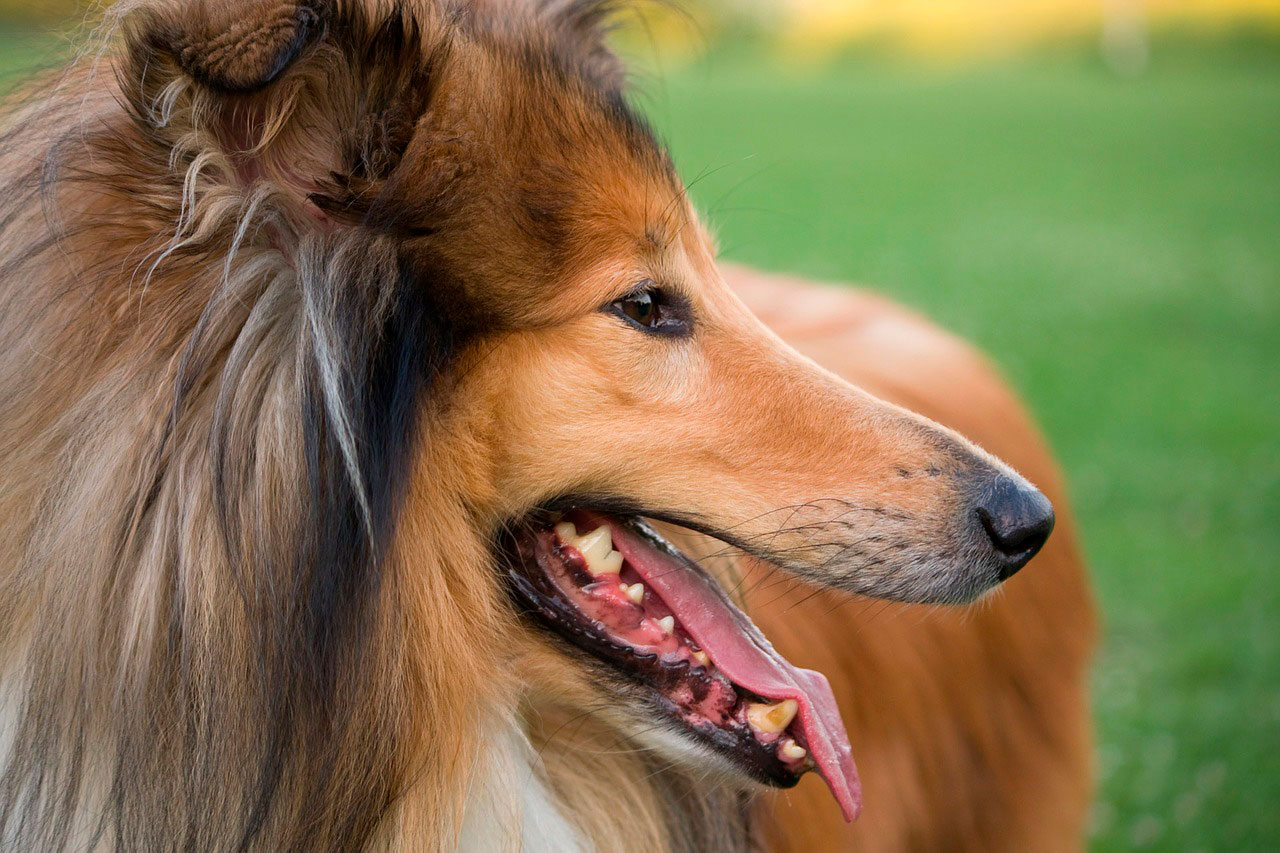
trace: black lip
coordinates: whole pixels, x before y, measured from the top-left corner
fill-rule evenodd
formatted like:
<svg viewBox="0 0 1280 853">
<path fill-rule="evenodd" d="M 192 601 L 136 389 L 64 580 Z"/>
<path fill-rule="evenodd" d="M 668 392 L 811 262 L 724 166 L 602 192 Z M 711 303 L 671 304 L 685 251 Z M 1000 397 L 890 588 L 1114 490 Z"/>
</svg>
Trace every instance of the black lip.
<svg viewBox="0 0 1280 853">
<path fill-rule="evenodd" d="M 697 689 L 699 675 L 685 662 L 669 663 L 652 656 L 637 655 L 629 646 L 618 644 L 565 599 L 546 572 L 538 564 L 531 538 L 550 525 L 550 513 L 563 510 L 550 508 L 536 512 L 521 523 L 509 526 L 497 543 L 505 568 L 503 574 L 507 589 L 522 614 L 573 647 L 609 665 L 609 670 L 632 684 L 639 684 L 652 690 L 650 702 L 656 712 L 671 721 L 677 728 L 728 759 L 753 779 L 773 787 L 790 788 L 799 782 L 800 776 L 773 753 L 758 741 L 746 726 L 692 725 L 681 716 L 679 708 L 662 692 L 685 678 Z M 638 514 L 603 509 L 600 504 L 576 502 L 556 504 L 564 508 L 588 508 L 627 520 Z M 655 545 L 670 552 L 674 547 L 641 526 L 632 526 Z M 767 702 L 735 685 L 735 692 L 747 698 Z M 675 555 L 688 559 L 675 550 Z"/>
</svg>

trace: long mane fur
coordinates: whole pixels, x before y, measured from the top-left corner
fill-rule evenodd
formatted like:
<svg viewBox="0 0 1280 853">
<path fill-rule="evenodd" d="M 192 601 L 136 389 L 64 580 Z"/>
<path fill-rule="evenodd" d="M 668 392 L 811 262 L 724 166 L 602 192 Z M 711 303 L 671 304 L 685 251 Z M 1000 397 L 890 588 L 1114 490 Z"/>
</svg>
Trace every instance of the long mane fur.
<svg viewBox="0 0 1280 853">
<path fill-rule="evenodd" d="M 459 12 L 387 3 L 341 3 L 342 25 L 305 67 L 227 121 L 216 117 L 210 94 L 149 46 L 134 22 L 154 4 L 131 3 L 110 18 L 110 47 L 42 80 L 11 104 L 0 141 L 0 672 L 0 844 L 25 848 L 347 849 L 367 845 L 453 848 L 467 837 L 469 815 L 486 807 L 488 823 L 519 822 L 520 801 L 491 780 L 529 747 L 520 726 L 520 688 L 497 652 L 511 620 L 489 577 L 487 546 L 467 511 L 463 453 L 432 437 L 432 401 L 447 396 L 451 359 L 467 327 L 429 296 L 450 288 L 446 270 L 424 287 L 421 268 L 409 274 L 386 231 L 347 226 L 377 215 L 373 201 L 432 94 L 430 63 L 448 58 Z M 740 807 L 718 808 L 677 784 L 632 795 L 638 839 L 695 846 L 739 831 Z M 438 543 L 428 551 L 406 552 L 405 505 L 416 505 L 412 541 Z M 336 227 L 309 228 L 302 200 L 309 197 Z M 649 779 L 656 770 L 626 756 L 617 760 Z M 428 482 L 406 480 L 412 462 Z M 503 738 L 518 744 L 497 756 Z"/>
</svg>

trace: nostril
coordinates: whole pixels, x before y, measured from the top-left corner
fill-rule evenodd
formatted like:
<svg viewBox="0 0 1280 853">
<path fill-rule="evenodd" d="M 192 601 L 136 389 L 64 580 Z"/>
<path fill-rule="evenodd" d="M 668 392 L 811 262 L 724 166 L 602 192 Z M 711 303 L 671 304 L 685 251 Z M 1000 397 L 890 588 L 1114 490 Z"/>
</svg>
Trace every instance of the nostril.
<svg viewBox="0 0 1280 853">
<path fill-rule="evenodd" d="M 995 550 L 1004 560 L 1004 577 L 1010 576 L 1028 562 L 1043 546 L 1052 530 L 1055 522 L 1052 506 L 1045 495 L 1024 482 L 1001 474 L 985 493 L 976 510 L 979 519 Z"/>
<path fill-rule="evenodd" d="M 995 548 L 1006 555 L 1017 555 L 1031 548 L 1038 548 L 1046 541 L 1053 522 L 1024 526 L 1007 524 L 1004 518 L 992 516 L 986 508 L 979 508 L 978 514 L 984 528 L 990 537 Z"/>
</svg>

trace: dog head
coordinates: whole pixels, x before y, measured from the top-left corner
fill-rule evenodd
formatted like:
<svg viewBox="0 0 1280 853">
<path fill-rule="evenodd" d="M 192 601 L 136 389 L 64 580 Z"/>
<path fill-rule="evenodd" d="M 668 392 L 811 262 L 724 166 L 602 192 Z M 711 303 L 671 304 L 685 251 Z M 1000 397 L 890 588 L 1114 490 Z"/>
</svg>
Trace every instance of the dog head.
<svg viewBox="0 0 1280 853">
<path fill-rule="evenodd" d="M 453 379 L 433 397 L 451 399 L 448 416 L 483 446 L 483 515 L 507 522 L 534 507 L 579 504 L 666 520 L 712 535 L 814 582 L 873 596 L 928 602 L 965 602 L 1012 574 L 1036 552 L 1052 527 L 1052 513 L 1042 495 L 999 461 L 939 425 L 871 397 L 798 355 L 756 320 L 718 275 L 712 246 L 664 150 L 626 101 L 620 68 L 601 44 L 598 19 L 608 4 L 579 3 L 442 5 L 312 0 L 159 6 L 134 33 L 136 101 L 163 111 L 185 84 L 203 133 L 212 133 L 241 187 L 268 183 L 289 226 L 276 232 L 286 254 L 309 232 L 343 236 L 361 231 L 393 259 L 406 296 L 426 301 L 433 346 L 447 336 Z"/>
<path fill-rule="evenodd" d="M 645 523 L 650 518 L 710 536 L 815 584 L 910 602 L 968 602 L 1021 568 L 1046 540 L 1054 519 L 1046 498 L 1008 467 L 947 429 L 864 393 L 796 353 L 754 317 L 717 272 L 713 248 L 662 146 L 627 102 L 620 67 L 603 45 L 599 24 L 607 3 L 455 4 L 369 0 L 200 0 L 190 3 L 139 2 L 126 21 L 129 46 L 120 74 L 122 95 L 151 147 L 144 156 L 118 142 L 120 160 L 143 156 L 160 182 L 154 213 L 164 262 L 189 263 L 216 287 L 181 365 L 223 365 L 212 444 L 218 486 L 261 479 L 265 449 L 237 458 L 227 447 L 261 435 L 235 421 L 250 399 L 269 399 L 273 373 L 249 376 L 258 386 L 232 383 L 273 339 L 269 318 L 296 310 L 296 370 L 309 507 L 278 570 L 296 568 L 311 587 L 299 643 L 339 644 L 369 612 L 356 599 L 383 593 L 359 571 L 393 556 L 431 614 L 409 623 L 404 655 L 426 657 L 475 628 L 461 614 L 522 613 L 539 643 L 607 696 L 614 725 L 689 767 L 712 765 L 726 778 L 789 785 L 811 766 L 820 769 L 851 817 L 858 808 L 857 781 L 826 681 L 783 661 L 713 580 Z M 194 284 L 169 270 L 156 277 L 154 298 L 188 299 Z M 217 317 L 239 301 L 248 307 L 231 335 Z M 285 270 L 288 286 L 262 283 L 267 270 Z M 248 504 L 223 515 L 252 518 Z"/>
</svg>

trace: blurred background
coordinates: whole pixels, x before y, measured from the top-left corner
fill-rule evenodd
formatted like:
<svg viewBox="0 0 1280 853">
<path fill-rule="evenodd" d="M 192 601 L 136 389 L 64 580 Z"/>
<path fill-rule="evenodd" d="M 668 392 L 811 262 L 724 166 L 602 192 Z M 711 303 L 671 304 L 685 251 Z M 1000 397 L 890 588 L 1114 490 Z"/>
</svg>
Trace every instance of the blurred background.
<svg viewBox="0 0 1280 853">
<path fill-rule="evenodd" d="M 1099 791 L 1091 828 L 1094 849 L 1280 850 L 1280 0 L 686 0 L 687 16 L 654 8 L 619 38 L 635 58 L 638 98 L 670 145 L 727 257 L 769 269 L 866 284 L 918 308 L 991 352 L 1034 408 L 1067 470 L 1105 619 L 1105 642 L 1095 672 Z M 74 0 L 0 0 L 0 79 L 55 62 L 85 14 Z"/>
</svg>

